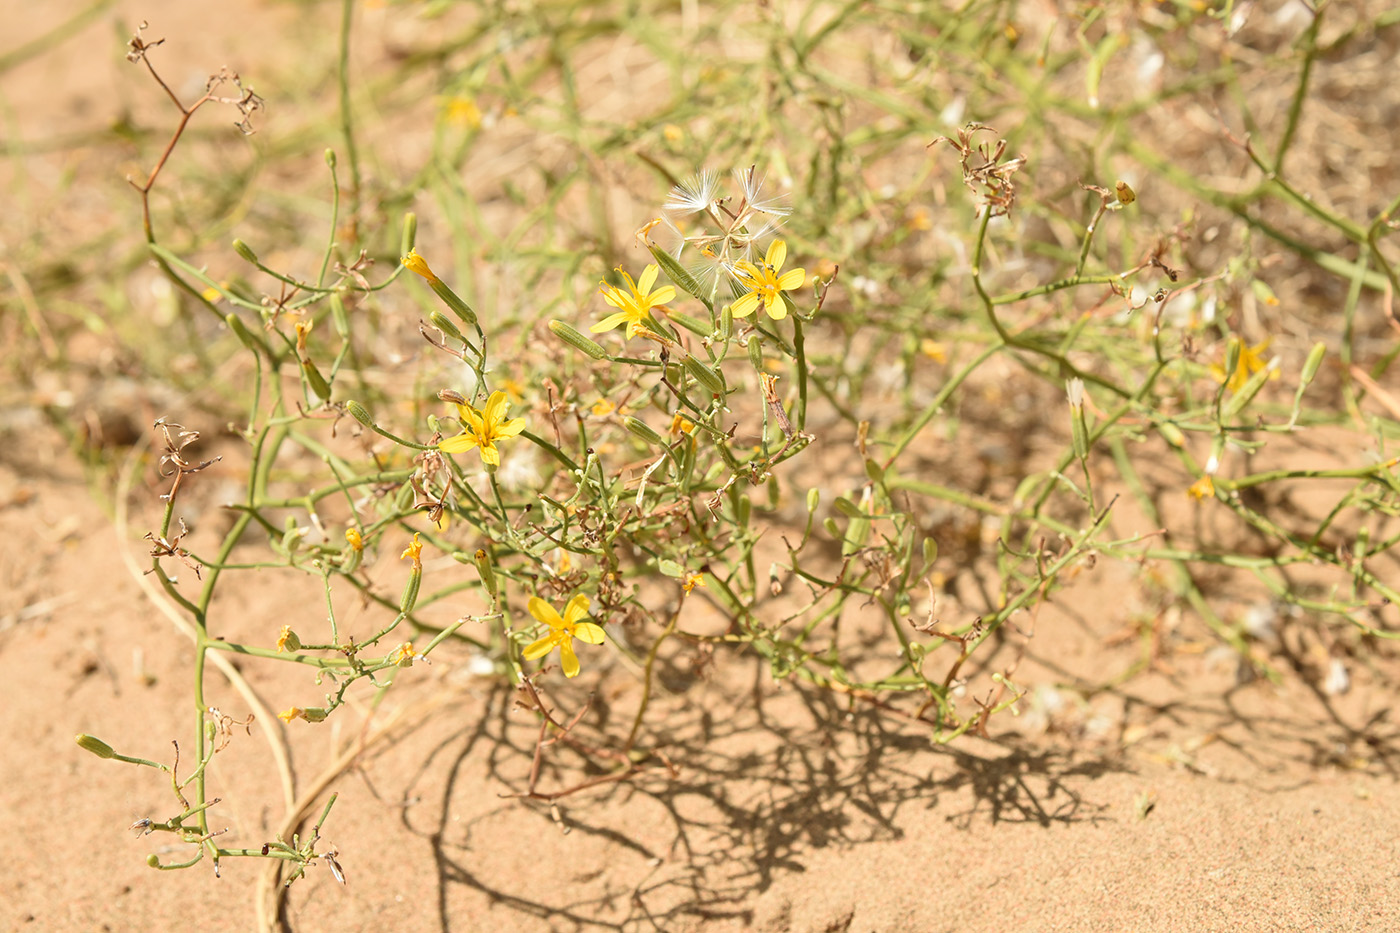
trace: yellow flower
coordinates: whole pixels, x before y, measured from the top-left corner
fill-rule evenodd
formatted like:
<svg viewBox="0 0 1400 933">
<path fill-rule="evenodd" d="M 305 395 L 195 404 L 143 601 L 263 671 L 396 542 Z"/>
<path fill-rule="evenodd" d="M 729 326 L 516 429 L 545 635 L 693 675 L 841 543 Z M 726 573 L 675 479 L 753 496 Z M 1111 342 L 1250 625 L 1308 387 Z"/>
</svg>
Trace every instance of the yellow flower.
<svg viewBox="0 0 1400 933">
<path fill-rule="evenodd" d="M 591 406 L 591 413 L 598 417 L 604 417 L 616 410 L 616 406 L 610 400 L 604 399 L 600 399 Z"/>
<path fill-rule="evenodd" d="M 698 573 L 687 573 L 684 578 L 682 585 L 685 592 L 689 593 L 697 586 L 706 586 L 703 575 Z"/>
<path fill-rule="evenodd" d="M 1212 478 L 1208 475 L 1204 475 L 1190 486 L 1187 491 L 1190 496 L 1198 501 L 1202 500 L 1208 497 L 1214 497 L 1215 492 Z"/>
<path fill-rule="evenodd" d="M 364 542 L 361 534 L 356 528 L 350 528 L 345 531 L 345 536 L 351 548 L 357 551 L 362 551 L 364 548 Z"/>
<path fill-rule="evenodd" d="M 294 327 L 296 334 L 296 347 L 299 354 L 305 353 L 307 337 L 314 325 L 314 321 L 309 319 L 304 321 L 299 321 L 295 323 Z"/>
<path fill-rule="evenodd" d="M 478 410 L 467 404 L 456 405 L 464 425 L 463 433 L 440 442 L 437 449 L 449 453 L 462 453 L 478 447 L 483 463 L 495 466 L 500 465 L 500 455 L 496 445 L 497 440 L 518 436 L 524 429 L 526 420 L 522 417 L 506 420 L 505 416 L 509 403 L 505 393 L 499 390 L 491 394 L 482 410 Z"/>
<path fill-rule="evenodd" d="M 1268 339 L 1252 347 L 1247 347 L 1240 340 L 1239 356 L 1234 371 L 1227 376 L 1223 363 L 1210 365 L 1210 371 L 1217 382 L 1224 383 L 1230 392 L 1237 392 L 1242 389 L 1252 375 L 1266 368 L 1267 364 L 1262 355 L 1269 345 Z M 1277 369 L 1268 377 L 1271 379 L 1279 377 Z M 1240 339 L 1232 336 L 1232 342 Z M 1227 360 L 1229 353 L 1227 346 L 1226 356 Z"/>
<path fill-rule="evenodd" d="M 736 262 L 735 273 L 741 285 L 749 289 L 748 293 L 737 299 L 732 306 L 733 317 L 745 317 L 752 313 L 762 304 L 767 314 L 775 320 L 783 319 L 788 311 L 780 293 L 800 288 L 806 279 L 806 271 L 800 267 L 782 274 L 778 274 L 786 258 L 787 249 L 784 240 L 776 240 L 769 247 L 763 263 L 758 265 L 745 261 Z"/>
<path fill-rule="evenodd" d="M 920 352 L 925 356 L 941 364 L 945 364 L 947 360 L 946 346 L 943 343 L 926 338 L 920 341 Z"/>
<path fill-rule="evenodd" d="M 399 646 L 390 654 L 389 658 L 390 662 L 398 666 L 403 667 L 411 666 L 413 661 L 417 654 L 411 642 L 405 642 Z"/>
<path fill-rule="evenodd" d="M 201 296 L 208 302 L 212 304 L 218 302 L 223 296 L 222 290 L 213 286 L 209 286 L 201 292 Z"/>
<path fill-rule="evenodd" d="M 401 553 L 401 559 L 406 559 L 411 558 L 415 567 L 421 567 L 421 554 L 423 546 L 419 540 L 419 533 L 415 532 L 412 543 Z"/>
<path fill-rule="evenodd" d="M 471 129 L 481 128 L 482 122 L 482 113 L 475 101 L 469 96 L 456 95 L 442 99 L 442 114 L 445 122 L 465 126 Z"/>
<path fill-rule="evenodd" d="M 417 253 L 415 249 L 411 249 L 409 253 L 401 258 L 400 262 L 406 268 L 422 277 L 431 284 L 440 281 L 423 258 Z"/>
<path fill-rule="evenodd" d="M 590 327 L 590 332 L 599 333 L 611 330 L 622 324 L 627 323 L 627 336 L 634 336 L 650 329 L 646 325 L 652 308 L 662 307 L 676 296 L 674 286 L 667 285 L 655 290 L 651 290 L 659 273 L 659 268 L 655 263 L 645 267 L 636 283 L 626 271 L 618 269 L 626 284 L 627 292 L 606 282 L 600 283 L 600 291 L 608 305 L 621 309 Z"/>
<path fill-rule="evenodd" d="M 571 642 L 575 636 L 589 644 L 602 644 L 605 640 L 604 630 L 596 624 L 586 620 L 590 602 L 587 596 L 578 593 L 567 603 L 563 617 L 548 603 L 536 595 L 531 598 L 527 607 L 534 618 L 550 627 L 550 633 L 525 647 L 523 657 L 527 660 L 534 660 L 549 654 L 555 646 L 559 646 L 563 670 L 567 678 L 575 677 L 579 672 L 579 664 Z"/>
</svg>

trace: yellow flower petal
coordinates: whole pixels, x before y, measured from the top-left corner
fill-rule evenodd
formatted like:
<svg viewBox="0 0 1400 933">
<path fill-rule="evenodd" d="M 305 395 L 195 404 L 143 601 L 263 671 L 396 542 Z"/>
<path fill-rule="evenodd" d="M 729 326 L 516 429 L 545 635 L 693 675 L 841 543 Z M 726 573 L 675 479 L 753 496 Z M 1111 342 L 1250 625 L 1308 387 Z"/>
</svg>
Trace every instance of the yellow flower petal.
<svg viewBox="0 0 1400 933">
<path fill-rule="evenodd" d="M 782 275 L 777 281 L 779 290 L 785 291 L 797 289 L 802 286 L 806 279 L 806 270 L 801 268 L 796 268 Z"/>
<path fill-rule="evenodd" d="M 577 594 L 569 600 L 566 606 L 563 618 L 563 625 L 572 624 L 587 616 L 590 605 L 590 599 L 585 594 Z"/>
<path fill-rule="evenodd" d="M 760 297 L 758 293 L 751 291 L 735 300 L 731 308 L 732 317 L 739 318 L 746 317 L 754 312 L 757 308 L 760 302 Z"/>
<path fill-rule="evenodd" d="M 430 283 L 439 281 L 425 260 L 414 249 L 400 259 L 401 264 L 410 271 L 415 273 L 422 277 Z"/>
<path fill-rule="evenodd" d="M 629 321 L 629 314 L 623 310 L 612 314 L 589 327 L 591 333 L 602 333 L 613 329 L 620 325 Z M 617 304 L 610 301 L 610 303 Z"/>
<path fill-rule="evenodd" d="M 655 264 L 651 264 L 646 266 L 636 284 L 636 288 L 639 293 L 645 295 L 650 291 L 655 282 L 659 272 L 659 266 Z"/>
<path fill-rule="evenodd" d="M 535 660 L 548 654 L 554 648 L 554 635 L 549 635 L 537 640 L 526 647 L 522 653 L 522 657 L 526 660 Z"/>
<path fill-rule="evenodd" d="M 562 667 L 566 677 L 571 678 L 576 677 L 580 669 L 577 657 L 572 647 L 570 640 L 565 639 L 560 642 L 560 650 Z"/>
<path fill-rule="evenodd" d="M 518 417 L 497 426 L 494 433 L 498 437 L 514 437 L 523 432 L 527 420 L 523 417 Z"/>
<path fill-rule="evenodd" d="M 556 609 L 546 601 L 537 596 L 532 596 L 529 600 L 527 606 L 531 615 L 537 620 L 548 625 L 553 629 L 562 629 L 565 624 Z"/>
<path fill-rule="evenodd" d="M 579 622 L 576 627 L 574 633 L 575 636 L 588 643 L 597 645 L 605 642 L 606 638 L 604 630 L 596 624 L 591 622 Z"/>
<path fill-rule="evenodd" d="M 440 451 L 448 453 L 460 453 L 468 451 L 477 446 L 479 442 L 476 436 L 470 433 L 464 433 L 459 435 L 439 441 L 438 447 Z"/>
<path fill-rule="evenodd" d="M 491 394 L 482 412 L 482 420 L 488 429 L 502 420 L 508 405 L 508 401 L 504 392 L 497 390 Z"/>
<path fill-rule="evenodd" d="M 765 263 L 775 272 L 782 267 L 786 258 L 787 248 L 784 240 L 777 239 L 770 244 L 765 257 Z"/>
</svg>

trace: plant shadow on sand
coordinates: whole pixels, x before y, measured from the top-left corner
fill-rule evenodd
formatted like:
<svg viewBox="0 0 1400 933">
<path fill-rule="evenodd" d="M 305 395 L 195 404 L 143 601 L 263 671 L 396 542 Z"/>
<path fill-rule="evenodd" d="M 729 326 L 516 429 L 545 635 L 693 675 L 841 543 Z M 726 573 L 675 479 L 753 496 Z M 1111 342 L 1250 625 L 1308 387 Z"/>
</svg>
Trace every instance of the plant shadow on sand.
<svg viewBox="0 0 1400 933">
<path fill-rule="evenodd" d="M 499 801 L 479 813 L 478 821 L 512 821 L 523 849 L 563 835 L 591 837 L 593 846 L 612 852 L 612 867 L 631 860 L 647 867 L 633 888 L 562 900 L 538 893 L 555 886 L 542 878 L 557 869 L 542 858 L 529 879 L 482 870 L 483 858 L 496 859 L 473 844 L 470 825 L 464 839 L 452 816 L 483 797 L 481 779 L 499 794 L 526 789 L 536 728 L 504 715 L 512 701 L 508 690 L 493 690 L 475 726 L 443 739 L 418 776 L 425 782 L 445 770 L 447 778 L 429 804 L 434 816 L 425 825 L 415 811 L 405 810 L 405 821 L 433 848 L 442 929 L 457 929 L 457 889 L 469 889 L 509 912 L 579 929 L 633 929 L 640 921 L 665 930 L 682 921 L 754 922 L 753 903 L 782 875 L 806 872 L 808 856 L 825 849 L 849 851 L 856 859 L 863 844 L 898 841 L 932 822 L 963 831 L 1005 823 L 1066 826 L 1109 819 L 1084 790 L 1104 774 L 1131 772 L 1131 765 L 1115 756 L 1085 757 L 1072 751 L 972 740 L 957 748 L 940 748 L 909 728 L 910 724 L 877 709 L 848 709 L 841 696 L 797 687 L 774 691 L 755 664 L 752 688 L 731 709 L 694 703 L 668 712 L 664 753 L 677 772 L 673 780 L 660 768 L 627 781 L 546 802 Z M 558 744 L 547 750 L 539 788 L 543 793 L 607 773 Z M 610 867 L 571 861 L 568 891 L 595 880 Z"/>
</svg>

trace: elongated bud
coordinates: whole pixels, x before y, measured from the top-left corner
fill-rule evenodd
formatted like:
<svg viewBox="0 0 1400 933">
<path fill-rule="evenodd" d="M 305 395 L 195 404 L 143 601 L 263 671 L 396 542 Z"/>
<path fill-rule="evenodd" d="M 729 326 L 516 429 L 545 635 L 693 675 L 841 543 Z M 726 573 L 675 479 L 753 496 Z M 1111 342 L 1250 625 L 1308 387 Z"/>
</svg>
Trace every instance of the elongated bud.
<svg viewBox="0 0 1400 933">
<path fill-rule="evenodd" d="M 713 395 L 720 396 L 724 395 L 724 384 L 719 374 L 694 356 L 686 356 L 682 364 L 688 373 L 707 391 Z"/>
<path fill-rule="evenodd" d="M 1180 449 L 1184 446 L 1185 440 L 1183 432 L 1174 423 L 1168 422 L 1164 422 L 1158 426 L 1158 430 L 1161 435 L 1172 447 Z"/>
<path fill-rule="evenodd" d="M 324 153 L 324 158 L 328 167 L 333 170 L 337 167 L 337 157 L 335 151 L 331 148 L 327 148 Z"/>
<path fill-rule="evenodd" d="M 762 345 L 762 339 L 756 334 L 749 336 L 747 350 L 749 360 L 756 372 L 764 372 L 763 362 Z"/>
<path fill-rule="evenodd" d="M 357 421 L 366 427 L 373 428 L 374 424 L 373 420 L 369 412 L 357 401 L 352 400 L 345 403 L 345 410 Z"/>
<path fill-rule="evenodd" d="M 732 305 L 726 305 L 722 310 L 720 315 L 719 334 L 721 340 L 728 341 L 732 333 L 733 323 Z"/>
<path fill-rule="evenodd" d="M 237 314 L 231 312 L 225 316 L 226 324 L 244 346 L 251 351 L 257 353 L 259 348 L 253 336 Z"/>
<path fill-rule="evenodd" d="M 477 549 L 473 556 L 473 561 L 478 571 L 482 581 L 488 592 L 494 598 L 498 595 L 497 581 L 489 554 L 483 549 Z"/>
<path fill-rule="evenodd" d="M 1326 344 L 1318 341 L 1311 350 L 1302 371 L 1300 388 L 1308 386 L 1314 379 L 1326 354 Z"/>
<path fill-rule="evenodd" d="M 444 282 L 440 279 L 434 279 L 429 281 L 430 286 L 443 302 L 460 318 L 470 326 L 476 326 L 478 319 L 473 309 Z"/>
<path fill-rule="evenodd" d="M 1227 386 L 1240 364 L 1240 360 L 1243 349 L 1243 343 L 1240 338 L 1233 336 L 1228 339 L 1224 369 Z"/>
<path fill-rule="evenodd" d="M 438 311 L 434 310 L 429 313 L 429 321 L 438 329 L 449 337 L 464 343 L 467 342 L 460 331 L 452 321 Z"/>
<path fill-rule="evenodd" d="M 330 399 L 331 391 L 329 385 L 314 363 L 310 358 L 302 358 L 301 363 L 308 382 L 314 394 L 323 401 Z"/>
<path fill-rule="evenodd" d="M 400 255 L 406 255 L 412 251 L 416 242 L 417 222 L 416 212 L 405 212 L 401 241 Z"/>
<path fill-rule="evenodd" d="M 678 311 L 673 310 L 668 313 L 668 317 L 676 323 L 698 336 L 707 337 L 711 335 L 713 328 L 708 323 Z"/>
<path fill-rule="evenodd" d="M 1120 203 L 1125 205 L 1133 203 L 1136 199 L 1136 194 L 1130 185 L 1120 180 L 1115 183 L 1115 192 L 1117 199 Z"/>
<path fill-rule="evenodd" d="M 642 420 L 631 416 L 623 418 L 624 427 L 635 436 L 647 443 L 656 446 L 664 446 L 665 442 L 657 432 Z"/>
<path fill-rule="evenodd" d="M 235 239 L 232 244 L 235 252 L 243 259 L 252 264 L 258 264 L 258 258 L 254 251 L 242 239 Z"/>
<path fill-rule="evenodd" d="M 337 334 L 342 340 L 349 338 L 350 328 L 347 310 L 340 293 L 336 292 L 331 295 L 330 302 L 334 327 Z"/>
<path fill-rule="evenodd" d="M 607 356 L 606 350 L 599 344 L 566 323 L 558 320 L 551 320 L 548 325 L 549 329 L 557 337 L 594 359 L 601 360 Z"/>
<path fill-rule="evenodd" d="M 1274 356 L 1264 368 L 1253 374 L 1245 385 L 1225 403 L 1222 409 L 1222 416 L 1227 418 L 1235 416 L 1254 400 L 1261 390 L 1268 379 L 1274 375 L 1279 365 L 1278 358 Z"/>
<path fill-rule="evenodd" d="M 82 748 L 103 759 L 111 759 L 115 757 L 115 751 L 105 742 L 89 734 L 81 733 L 75 736 L 76 743 Z"/>
<path fill-rule="evenodd" d="M 814 513 L 820 505 L 820 491 L 817 487 L 813 487 L 808 490 L 806 497 L 806 505 L 808 513 Z"/>
<path fill-rule="evenodd" d="M 702 293 L 704 289 L 691 273 L 666 251 L 654 244 L 648 243 L 648 249 L 660 267 L 675 285 L 697 298 L 707 302 Z"/>
<path fill-rule="evenodd" d="M 406 614 L 412 611 L 416 603 L 421 585 L 422 573 L 421 561 L 415 560 L 401 596 L 399 607 L 401 612 Z"/>
</svg>

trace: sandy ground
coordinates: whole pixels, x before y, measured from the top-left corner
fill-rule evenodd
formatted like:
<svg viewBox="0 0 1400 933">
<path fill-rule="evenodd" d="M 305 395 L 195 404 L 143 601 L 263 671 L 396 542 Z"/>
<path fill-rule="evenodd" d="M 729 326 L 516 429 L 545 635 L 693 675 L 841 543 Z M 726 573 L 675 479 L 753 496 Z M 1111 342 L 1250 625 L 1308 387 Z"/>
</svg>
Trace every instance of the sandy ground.
<svg viewBox="0 0 1400 933">
<path fill-rule="evenodd" d="M 1000 717 L 990 739 L 965 737 L 947 748 L 931 743 L 927 727 L 864 702 L 773 679 L 753 656 L 722 653 L 703 677 L 683 650 L 668 656 L 650 738 L 658 752 L 630 781 L 603 784 L 549 803 L 512 798 L 527 787 L 537 726 L 499 682 L 475 675 L 470 654 L 453 648 L 413 672 L 376 713 L 361 705 L 322 729 L 263 721 L 233 733 L 214 788 L 228 845 L 256 847 L 275 835 L 288 809 L 264 726 L 286 739 L 305 808 L 318 814 L 329 793 L 339 794 L 327 831 L 348 876 L 341 887 L 321 863 L 291 890 L 281 920 L 292 931 L 887 931 L 1383 931 L 1400 929 L 1400 789 L 1393 705 L 1398 663 L 1385 652 L 1353 668 L 1345 695 L 1328 694 L 1303 647 L 1274 639 L 1258 647 L 1283 674 L 1279 682 L 1239 677 L 1238 661 L 1191 618 L 1175 618 L 1147 669 L 1103 688 L 1149 649 L 1125 628 L 1134 567 L 1103 567 L 1083 575 L 1040 615 L 1018 679 L 1031 689 L 1020 718 Z M 117 494 L 37 412 L 54 397 L 53 378 L 35 387 L 7 385 L 0 449 L 0 811 L 8 833 L 0 852 L 0 930 L 39 933 L 257 929 L 273 891 L 258 861 L 226 859 L 217 879 L 206 862 L 189 871 L 157 872 L 144 864 L 152 851 L 168 864 L 183 855 L 125 830 L 135 820 L 178 812 L 170 787 L 155 772 L 96 759 L 73 745 L 75 732 L 95 733 L 128 753 L 169 761 L 171 739 L 188 740 L 192 644 L 146 596 L 138 576 L 159 483 L 149 462 L 138 468 L 128 525 L 114 523 Z M 137 101 L 111 38 L 118 14 L 125 25 L 155 13 L 118 2 L 71 44 L 91 67 L 71 68 L 72 57 L 42 55 L 4 77 L 16 126 L 62 135 Z M 183 36 L 178 63 L 254 58 L 292 13 L 280 4 L 159 4 L 162 31 Z M 637 700 L 636 676 L 622 665 L 602 664 L 583 737 L 624 732 Z M 318 597 L 275 582 L 237 595 L 219 618 L 232 636 Z M 596 764 L 560 745 L 547 753 L 539 787 L 558 791 L 598 775 Z M 35 236 L 44 235 L 45 178 L 102 170 L 87 152 L 19 194 Z M 38 34 L 79 5 L 39 9 L 8 2 L 6 22 L 27 13 L 25 37 Z M 70 236 L 118 202 L 94 199 L 52 219 Z M 250 666 L 245 673 L 268 703 L 280 702 L 299 683 Z M 210 674 L 214 702 L 241 718 L 248 708 L 217 674 Z M 162 403 L 144 396 L 114 462 Z M 582 687 L 560 684 L 549 700 L 570 713 L 587 701 Z"/>
<path fill-rule="evenodd" d="M 396 699 L 397 727 L 329 786 L 340 794 L 331 828 L 350 882 L 341 888 L 323 868 L 292 889 L 286 918 L 294 930 L 1017 930 L 1388 930 L 1400 908 L 1396 877 L 1400 819 L 1387 690 L 1360 684 L 1343 708 L 1330 708 L 1304 687 L 1255 682 L 1235 689 L 1204 657 L 1186 661 L 1172 676 L 1142 675 L 1099 706 L 1116 724 L 1100 737 L 1054 733 L 933 747 L 922 730 L 818 692 L 777 686 L 751 661 L 733 657 L 724 684 L 699 682 L 665 699 L 674 780 L 663 769 L 561 800 L 557 820 L 547 805 L 501 798 L 525 786 L 534 729 L 522 714 L 509 715 L 503 691 L 442 660 Z M 172 812 L 170 789 L 144 771 L 95 759 L 72 745 L 73 732 L 92 731 L 120 747 L 162 758 L 166 737 L 182 735 L 189 644 L 146 602 L 119 554 L 141 543 L 118 539 L 74 472 L 39 480 L 5 471 L 0 529 L 6 578 L 0 647 L 6 666 L 0 799 L 12 840 L 0 856 L 6 929 L 20 931 L 250 930 L 260 873 L 250 862 L 226 861 L 220 880 L 207 868 L 161 874 L 143 865 L 152 842 L 122 832 L 133 819 Z M 238 733 L 228 752 L 240 758 L 227 790 L 231 845 L 267 839 L 281 812 L 266 796 L 272 772 L 260 739 Z M 293 733 L 298 776 L 314 777 L 331 749 Z M 540 786 L 563 787 L 583 773 L 562 753 Z M 622 674 L 599 689 L 626 707 Z M 1132 655 L 1084 644 L 1108 664 Z"/>
</svg>

